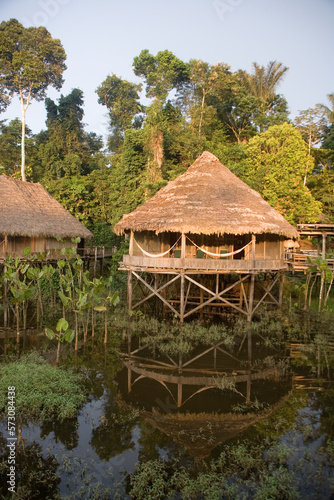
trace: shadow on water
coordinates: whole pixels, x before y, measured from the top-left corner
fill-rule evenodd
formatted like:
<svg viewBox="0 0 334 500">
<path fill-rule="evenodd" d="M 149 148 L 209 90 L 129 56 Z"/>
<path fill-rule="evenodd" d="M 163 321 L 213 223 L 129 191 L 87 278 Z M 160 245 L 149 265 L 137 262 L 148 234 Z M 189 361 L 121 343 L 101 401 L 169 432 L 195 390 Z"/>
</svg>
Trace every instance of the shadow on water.
<svg viewBox="0 0 334 500">
<path fill-rule="evenodd" d="M 152 464 L 153 469 L 163 459 L 166 485 L 171 470 L 188 471 L 189 481 L 208 469 L 220 475 L 229 473 L 231 491 L 243 498 L 253 498 L 259 483 L 267 484 L 283 466 L 287 474 L 294 474 L 293 484 L 304 498 L 330 498 L 333 481 L 334 449 L 334 419 L 333 386 L 319 371 L 301 363 L 293 351 L 280 352 L 253 348 L 251 361 L 246 346 L 239 350 L 228 350 L 222 344 L 203 345 L 184 355 L 165 355 L 128 337 L 117 351 L 97 340 L 89 342 L 76 353 L 69 349 L 63 352 L 63 365 L 83 372 L 88 396 L 77 417 L 62 423 L 55 421 L 21 426 L 24 446 L 17 449 L 17 476 L 22 498 L 146 498 L 135 492 L 132 475 L 138 465 Z M 6 355 L 32 348 L 44 350 L 45 337 L 31 331 L 20 338 L 0 338 L 0 352 Z M 3 479 L 6 471 L 6 421 L 0 424 L 0 457 L 4 464 L 0 470 Z M 254 450 L 260 450 L 259 471 L 251 469 L 245 474 L 245 455 L 251 457 Z M 257 498 L 289 498 L 282 496 L 262 496 L 258 493 Z M 173 475 L 175 492 L 182 492 L 182 486 L 177 486 Z M 6 499 L 6 481 L 0 492 Z M 166 492 L 150 498 L 168 498 Z M 226 494 L 220 498 L 238 498 Z M 202 495 L 197 498 L 218 498 Z"/>
</svg>

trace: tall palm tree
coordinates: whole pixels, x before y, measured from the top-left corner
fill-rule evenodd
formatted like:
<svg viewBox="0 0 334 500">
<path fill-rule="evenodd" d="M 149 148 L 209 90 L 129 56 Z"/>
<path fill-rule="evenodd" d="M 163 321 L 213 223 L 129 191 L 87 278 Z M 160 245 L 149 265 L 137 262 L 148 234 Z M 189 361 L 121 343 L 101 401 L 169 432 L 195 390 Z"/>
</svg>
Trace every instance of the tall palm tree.
<svg viewBox="0 0 334 500">
<path fill-rule="evenodd" d="M 317 105 L 319 108 L 323 113 L 331 125 L 334 125 L 334 93 L 327 94 L 327 96 L 330 103 L 330 107 L 323 104 L 319 104 Z"/>
<path fill-rule="evenodd" d="M 270 61 L 266 68 L 257 64 L 258 63 L 253 62 L 253 74 L 248 74 L 245 70 L 241 74 L 243 83 L 250 94 L 261 99 L 266 102 L 270 101 L 276 94 L 276 90 L 289 68 L 285 66 L 281 63 L 276 61 Z"/>
</svg>

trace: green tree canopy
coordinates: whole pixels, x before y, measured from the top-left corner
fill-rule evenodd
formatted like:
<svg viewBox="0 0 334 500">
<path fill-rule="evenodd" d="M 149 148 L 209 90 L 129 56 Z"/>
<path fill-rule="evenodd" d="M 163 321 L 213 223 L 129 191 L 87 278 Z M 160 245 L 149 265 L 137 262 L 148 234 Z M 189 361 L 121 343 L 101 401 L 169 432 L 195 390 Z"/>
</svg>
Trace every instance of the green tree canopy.
<svg viewBox="0 0 334 500">
<path fill-rule="evenodd" d="M 275 61 L 270 61 L 266 68 L 257 64 L 256 62 L 253 62 L 253 73 L 249 74 L 245 71 L 241 71 L 240 73 L 245 87 L 253 96 L 258 97 L 269 105 L 272 100 L 276 95 L 277 88 L 282 81 L 289 68 L 282 65 L 282 63 Z"/>
<path fill-rule="evenodd" d="M 65 64 L 66 54 L 59 40 L 53 39 L 45 27 L 35 27 L 25 28 L 16 19 L 12 19 L 7 22 L 2 22 L 0 26 L 0 87 L 7 102 L 15 95 L 19 96 L 22 113 L 21 171 L 22 180 L 26 180 L 25 171 L 25 117 L 26 111 L 32 99 L 39 101 L 45 98 L 47 87 L 51 86 L 59 90 L 63 82 L 62 74 L 66 68 Z"/>
<path fill-rule="evenodd" d="M 289 68 L 285 66 L 281 63 L 276 61 L 270 61 L 266 67 L 253 62 L 253 73 L 250 74 L 243 70 L 237 73 L 241 85 L 245 88 L 247 96 L 251 96 L 257 99 L 256 105 L 258 112 L 255 116 L 254 124 L 260 132 L 264 131 L 270 126 L 276 124 L 280 124 L 287 120 L 288 113 L 286 100 L 281 96 L 277 94 L 277 88 L 282 82 Z"/>
<path fill-rule="evenodd" d="M 0 174 L 3 173 L 10 176 L 20 177 L 21 155 L 22 124 L 18 118 L 13 119 L 7 125 L 5 121 L 0 122 L 0 163 L 1 167 Z M 35 142 L 30 129 L 26 126 L 25 130 L 26 140 L 26 146 L 27 166 L 26 164 L 27 175 L 29 178 L 31 171 L 31 163 L 34 156 L 35 148 Z"/>
<path fill-rule="evenodd" d="M 110 122 L 110 127 L 112 135 L 109 141 L 109 146 L 111 150 L 117 152 L 123 143 L 125 130 L 133 127 L 136 128 L 141 125 L 140 113 L 144 110 L 139 101 L 139 93 L 142 88 L 142 84 L 135 84 L 122 79 L 113 74 L 108 76 L 96 90 L 99 103 L 106 106 L 109 112 Z"/>
<path fill-rule="evenodd" d="M 101 168 L 101 162 L 105 161 L 102 154 L 103 142 L 101 137 L 92 132 L 88 133 L 84 131 L 84 125 L 82 121 L 84 115 L 83 106 L 84 102 L 83 97 L 83 92 L 79 89 L 73 89 L 69 95 L 60 97 L 57 104 L 52 100 L 48 98 L 45 101 L 47 113 L 47 131 L 40 133 L 37 137 L 38 151 L 38 156 L 41 166 L 40 177 L 48 179 L 53 179 L 76 175 L 85 175 L 97 168 Z"/>
<path fill-rule="evenodd" d="M 321 203 L 315 200 L 303 182 L 306 165 L 309 160 L 308 149 L 300 134 L 291 124 L 285 124 L 272 126 L 266 131 L 250 140 L 246 148 L 246 178 L 249 184 L 261 194 L 266 200 L 292 223 L 318 222 L 322 208 Z"/>
<path fill-rule="evenodd" d="M 159 51 L 155 57 L 146 49 L 141 51 L 140 55 L 135 57 L 133 61 L 133 66 L 135 75 L 144 78 L 146 83 L 146 97 L 158 98 L 162 101 L 165 101 L 170 91 L 174 89 L 179 90 L 189 79 L 189 71 L 188 66 L 171 52 L 167 50 Z"/>
</svg>

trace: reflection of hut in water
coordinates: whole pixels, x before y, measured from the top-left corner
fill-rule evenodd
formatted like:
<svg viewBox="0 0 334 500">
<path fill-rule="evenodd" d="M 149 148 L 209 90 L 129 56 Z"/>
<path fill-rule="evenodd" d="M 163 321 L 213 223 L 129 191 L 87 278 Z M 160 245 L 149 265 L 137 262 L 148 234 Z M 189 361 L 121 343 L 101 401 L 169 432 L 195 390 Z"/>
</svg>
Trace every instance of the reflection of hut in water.
<svg viewBox="0 0 334 500">
<path fill-rule="evenodd" d="M 145 420 L 149 426 L 160 431 L 164 434 L 170 436 L 174 441 L 179 443 L 192 456 L 199 460 L 206 458 L 218 446 L 244 432 L 253 425 L 262 420 L 268 417 L 277 410 L 291 397 L 291 392 L 282 397 L 278 403 L 257 413 L 238 414 L 234 413 L 222 414 L 209 414 L 204 411 L 199 414 L 188 413 L 186 414 L 162 414 L 155 412 L 144 414 Z"/>
<path fill-rule="evenodd" d="M 72 243 L 71 238 L 81 237 L 80 248 L 83 248 L 85 239 L 90 239 L 93 235 L 88 229 L 64 208 L 38 183 L 23 182 L 1 174 L 0 179 L 0 260 L 10 254 L 15 257 L 22 257 L 25 248 L 29 247 L 33 253 L 50 252 L 55 257 L 63 247 L 77 247 L 77 243 Z M 58 242 L 57 237 L 63 240 Z"/>
<path fill-rule="evenodd" d="M 229 353 L 213 345 L 203 347 L 185 360 L 179 358 L 157 356 L 153 359 L 144 355 L 148 352 L 143 350 L 134 355 L 123 354 L 124 369 L 119 378 L 120 401 L 126 405 L 131 404 L 144 409 L 141 413 L 149 427 L 160 430 L 187 449 L 190 454 L 198 458 L 207 457 L 215 447 L 241 433 L 260 420 L 268 416 L 286 400 L 291 390 L 291 378 L 283 376 L 282 370 L 276 367 L 257 369 L 244 369 L 242 362 Z M 245 413 L 237 413 L 237 407 Z"/>
<path fill-rule="evenodd" d="M 173 312 L 182 321 L 195 312 L 222 312 L 222 308 L 231 308 L 246 315 L 249 320 L 260 303 L 267 301 L 279 305 L 281 301 L 284 272 L 287 266 L 284 260 L 284 241 L 298 238 L 298 232 L 256 192 L 238 178 L 211 153 L 205 151 L 188 169 L 186 173 L 170 182 L 148 201 L 118 222 L 114 228 L 115 233 L 130 235 L 129 255 L 124 255 L 120 268 L 128 272 L 128 302 L 130 310 L 153 298 L 158 298 L 165 309 Z M 132 278 L 144 286 L 145 296 L 134 304 Z M 255 282 L 258 282 L 258 294 L 254 296 Z M 274 286 L 279 283 L 279 291 L 274 291 Z M 263 282 L 259 276 L 267 276 Z"/>
<path fill-rule="evenodd" d="M 251 404 L 252 385 L 262 381 L 268 381 L 270 389 L 267 394 L 270 404 L 274 402 L 277 395 L 273 389 L 274 385 L 279 386 L 282 373 L 281 369 L 275 366 L 259 368 L 245 367 L 241 361 L 231 355 L 232 363 L 222 363 L 222 358 L 226 359 L 230 354 L 216 346 L 209 346 L 183 361 L 180 355 L 176 361 L 171 357 L 156 358 L 143 357 L 132 355 L 123 355 L 123 363 L 127 373 L 127 393 L 131 398 L 131 394 L 137 387 L 139 382 L 145 380 L 142 389 L 138 388 L 137 397 L 145 399 L 148 408 L 156 406 L 157 402 L 165 399 L 169 401 L 168 405 L 160 404 L 160 410 L 168 413 L 179 410 L 187 411 L 198 408 L 195 396 L 200 395 L 202 405 L 204 392 L 212 391 L 211 404 L 207 398 L 206 405 L 206 410 L 221 411 L 229 410 L 233 404 L 240 403 Z M 230 397 L 227 403 L 225 390 L 235 395 L 234 402 Z M 286 379 L 281 384 L 284 392 L 286 388 Z M 220 359 L 217 363 L 217 349 L 220 349 Z M 162 392 L 158 389 L 158 385 L 163 387 Z M 211 354 L 212 362 L 207 362 Z M 292 383 L 288 382 L 289 388 Z"/>
</svg>

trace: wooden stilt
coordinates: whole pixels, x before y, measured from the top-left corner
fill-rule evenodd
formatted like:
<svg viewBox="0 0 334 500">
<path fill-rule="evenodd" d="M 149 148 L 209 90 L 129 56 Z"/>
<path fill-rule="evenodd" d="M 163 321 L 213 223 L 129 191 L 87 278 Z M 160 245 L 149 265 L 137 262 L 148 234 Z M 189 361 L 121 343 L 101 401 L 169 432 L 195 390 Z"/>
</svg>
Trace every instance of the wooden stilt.
<svg viewBox="0 0 334 500">
<path fill-rule="evenodd" d="M 243 304 L 245 290 L 244 289 L 244 285 L 241 281 L 240 285 L 240 289 L 239 302 L 239 308 L 241 308 L 242 310 Z M 241 279 L 241 277 L 239 274 L 239 279 Z"/>
<path fill-rule="evenodd" d="M 182 383 L 178 383 L 177 401 L 177 406 L 179 409 L 182 405 Z"/>
<path fill-rule="evenodd" d="M 249 371 L 247 380 L 246 397 L 246 404 L 249 405 L 250 405 L 251 399 L 251 371 L 250 373 Z"/>
<path fill-rule="evenodd" d="M 94 254 L 94 261 L 93 276 L 96 277 L 96 273 L 97 259 L 97 247 L 95 247 Z"/>
<path fill-rule="evenodd" d="M 326 232 L 323 232 L 322 235 L 322 259 L 325 259 L 326 257 L 326 239 L 327 235 Z"/>
<path fill-rule="evenodd" d="M 127 340 L 128 354 L 130 357 L 131 353 L 131 335 L 129 332 L 127 335 Z"/>
<path fill-rule="evenodd" d="M 282 307 L 283 301 L 283 295 L 284 283 L 285 275 L 284 271 L 281 271 L 280 274 L 279 291 L 279 307 Z"/>
<path fill-rule="evenodd" d="M 163 302 L 162 305 L 163 310 L 162 311 L 163 321 L 164 319 L 165 321 L 166 317 L 167 310 L 165 302 Z M 165 287 L 161 292 L 161 294 L 165 301 L 167 300 L 167 291 Z M 166 275 L 166 280 L 167 284 L 169 280 L 169 276 L 167 275 Z"/>
<path fill-rule="evenodd" d="M 203 288 L 200 288 L 200 307 L 201 305 L 200 312 L 200 319 L 202 322 L 203 318 L 203 308 L 204 296 L 204 292 Z M 201 285 L 203 285 L 203 280 L 201 276 Z"/>
<path fill-rule="evenodd" d="M 129 249 L 129 255 L 131 256 L 133 255 L 134 239 L 134 233 L 132 230 L 130 234 Z"/>
<path fill-rule="evenodd" d="M 103 271 L 104 263 L 105 247 L 103 245 L 102 250 L 102 256 L 100 260 L 100 273 L 102 276 Z"/>
<path fill-rule="evenodd" d="M 130 312 L 132 309 L 132 271 L 129 271 L 128 274 L 127 295 L 128 303 L 128 311 Z"/>
<path fill-rule="evenodd" d="M 248 310 L 247 319 L 250 323 L 252 321 L 253 309 L 254 298 L 255 280 L 255 274 L 253 273 L 251 274 L 250 283 L 250 289 L 249 293 Z"/>
<path fill-rule="evenodd" d="M 181 271 L 181 277 L 180 296 L 180 322 L 183 323 L 184 319 L 184 288 L 185 280 L 184 271 Z"/>
<path fill-rule="evenodd" d="M 186 255 L 186 237 L 184 233 L 182 233 L 181 238 L 181 259 L 185 259 Z"/>
<path fill-rule="evenodd" d="M 128 368 L 127 373 L 127 381 L 128 389 L 128 393 L 131 393 L 132 386 L 131 381 L 132 377 L 132 373 L 130 368 Z"/>
<path fill-rule="evenodd" d="M 249 322 L 247 339 L 248 341 L 248 361 L 250 367 L 252 363 L 252 335 L 251 326 L 250 324 L 252 320 L 253 310 L 254 297 L 255 279 L 255 274 L 253 273 L 251 274 L 250 295 L 249 294 L 248 312 L 247 321 Z"/>
</svg>

